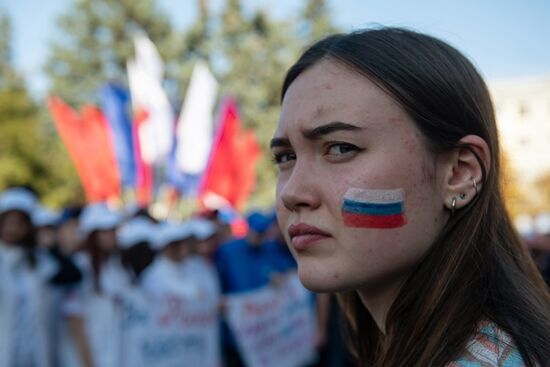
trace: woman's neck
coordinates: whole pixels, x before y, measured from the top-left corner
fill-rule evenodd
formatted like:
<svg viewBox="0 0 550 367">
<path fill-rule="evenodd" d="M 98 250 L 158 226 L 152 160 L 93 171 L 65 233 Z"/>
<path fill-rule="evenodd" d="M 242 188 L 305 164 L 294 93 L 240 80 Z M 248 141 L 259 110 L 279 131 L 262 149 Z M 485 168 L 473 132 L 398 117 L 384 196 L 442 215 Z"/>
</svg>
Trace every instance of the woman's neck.
<svg viewBox="0 0 550 367">
<path fill-rule="evenodd" d="M 384 287 L 377 286 L 373 287 L 366 287 L 360 288 L 357 292 L 364 306 L 369 312 L 376 323 L 382 334 L 385 334 L 386 316 L 400 289 L 402 282 L 401 280 L 392 283 L 391 285 L 386 284 Z"/>
</svg>

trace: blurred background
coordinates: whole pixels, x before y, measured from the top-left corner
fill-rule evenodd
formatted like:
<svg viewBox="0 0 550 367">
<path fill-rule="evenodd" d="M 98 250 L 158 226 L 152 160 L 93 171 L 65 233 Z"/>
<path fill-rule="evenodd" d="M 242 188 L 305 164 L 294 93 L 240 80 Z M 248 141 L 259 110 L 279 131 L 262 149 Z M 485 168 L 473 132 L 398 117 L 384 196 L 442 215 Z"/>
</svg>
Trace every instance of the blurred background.
<svg viewBox="0 0 550 367">
<path fill-rule="evenodd" d="M 266 148 L 278 117 L 280 83 L 286 70 L 304 47 L 325 34 L 336 31 L 346 31 L 379 24 L 409 27 L 441 37 L 468 55 L 479 68 L 489 84 L 495 102 L 508 175 L 505 183 L 509 206 L 515 217 L 521 214 L 535 215 L 548 209 L 550 202 L 550 155 L 546 147 L 550 139 L 550 49 L 547 38 L 550 33 L 550 4 L 542 0 L 519 2 L 508 0 L 446 2 L 436 1 L 337 1 L 305 0 L 301 1 L 237 0 L 51 0 L 46 3 L 36 0 L 2 0 L 0 7 L 0 189 L 19 184 L 30 185 L 49 206 L 60 207 L 84 200 L 83 171 L 75 169 L 74 160 L 83 159 L 62 140 L 47 105 L 47 99 L 56 96 L 76 110 L 86 105 L 98 106 L 106 116 L 103 88 L 109 83 L 128 90 L 128 60 L 138 58 L 134 40 L 140 35 L 150 39 L 160 56 L 158 81 L 168 101 L 174 124 L 181 116 L 193 69 L 199 60 L 205 63 L 216 83 L 211 111 L 212 136 L 220 123 L 219 110 L 224 96 L 231 96 L 238 105 L 242 129 L 252 131 L 262 152 L 254 168 L 255 183 L 241 203 L 242 207 L 269 207 L 273 202 L 275 171 Z M 168 155 L 153 162 L 154 178 L 151 195 L 144 200 L 152 202 L 166 200 L 165 187 L 170 186 L 185 197 L 194 197 L 198 189 L 180 185 L 169 170 L 184 171 L 184 162 L 168 169 Z M 117 155 L 120 180 L 120 201 L 135 201 L 136 179 L 124 177 L 121 158 Z M 133 100 L 129 115 L 135 122 L 137 105 Z M 171 147 L 177 144 L 177 135 Z"/>
<path fill-rule="evenodd" d="M 327 294 L 312 295 L 299 284 L 295 264 L 284 243 L 273 212 L 276 172 L 267 147 L 278 120 L 281 84 L 286 71 L 306 46 L 330 33 L 382 25 L 407 27 L 436 36 L 457 47 L 473 61 L 487 81 L 494 102 L 503 153 L 503 188 L 511 215 L 549 285 L 550 275 L 550 2 L 543 0 L 489 0 L 483 1 L 325 0 L 0 0 L 0 272 L 0 299 L 12 299 L 13 303 L 0 303 L 0 325 L 11 324 L 14 329 L 0 328 L 0 351 L 0 366 L 14 366 L 5 359 L 46 361 L 46 346 L 51 349 L 51 364 L 15 364 L 54 366 L 172 366 L 196 353 L 196 361 L 187 365 L 235 366 L 344 366 L 347 357 L 339 328 L 340 314 L 335 298 Z M 201 320 L 205 322 L 178 328 L 175 320 Z M 166 320 L 165 308 L 171 321 L 150 325 L 151 320 Z M 220 339 L 217 322 L 226 322 Z M 81 363 L 58 362 L 76 359 L 76 349 Z M 53 301 L 45 301 L 43 289 Z"/>
</svg>

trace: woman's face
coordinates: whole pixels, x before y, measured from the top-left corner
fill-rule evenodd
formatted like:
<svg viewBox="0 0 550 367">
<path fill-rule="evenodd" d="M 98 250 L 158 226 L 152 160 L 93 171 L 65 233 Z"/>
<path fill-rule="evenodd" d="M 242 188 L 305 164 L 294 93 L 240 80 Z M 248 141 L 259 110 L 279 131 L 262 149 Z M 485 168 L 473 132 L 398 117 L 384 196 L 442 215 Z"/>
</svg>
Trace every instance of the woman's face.
<svg viewBox="0 0 550 367">
<path fill-rule="evenodd" d="M 440 231 L 447 217 L 444 207 L 443 180 L 440 160 L 429 151 L 421 134 L 411 119 L 391 97 L 362 75 L 332 60 L 323 60 L 301 74 L 291 85 L 284 98 L 281 115 L 272 143 L 272 152 L 279 168 L 276 209 L 281 230 L 297 261 L 300 278 L 307 288 L 317 291 L 342 291 L 356 289 L 372 289 L 398 284 L 419 261 Z"/>
<path fill-rule="evenodd" d="M 173 242 L 167 246 L 164 250 L 164 255 L 174 262 L 180 263 L 188 257 L 192 252 L 195 244 L 192 239 L 182 240 Z"/>
<path fill-rule="evenodd" d="M 117 248 L 117 240 L 116 233 L 115 229 L 108 229 L 106 230 L 98 230 L 95 232 L 96 234 L 97 245 L 105 251 L 109 253 L 113 251 Z"/>
<path fill-rule="evenodd" d="M 77 219 L 70 219 L 61 225 L 58 229 L 58 238 L 59 244 L 63 251 L 67 254 L 71 254 L 75 253 L 80 250 L 83 244 L 79 232 L 79 223 Z"/>
<path fill-rule="evenodd" d="M 206 239 L 199 241 L 197 241 L 195 251 L 198 255 L 203 256 L 207 258 L 211 258 L 213 256 L 217 249 L 218 245 L 218 239 L 217 235 L 212 235 L 212 236 Z"/>
<path fill-rule="evenodd" d="M 11 210 L 2 214 L 2 217 L 0 221 L 0 239 L 5 242 L 11 244 L 20 244 L 28 238 L 33 229 L 32 225 L 28 216 L 22 212 L 17 210 Z"/>
</svg>

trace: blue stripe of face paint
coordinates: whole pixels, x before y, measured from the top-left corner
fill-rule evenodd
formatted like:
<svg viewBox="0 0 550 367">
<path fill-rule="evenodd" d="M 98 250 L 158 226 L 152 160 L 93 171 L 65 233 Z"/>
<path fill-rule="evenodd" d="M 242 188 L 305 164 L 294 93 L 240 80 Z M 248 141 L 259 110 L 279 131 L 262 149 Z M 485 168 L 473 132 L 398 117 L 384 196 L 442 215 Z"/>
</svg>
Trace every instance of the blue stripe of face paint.
<svg viewBox="0 0 550 367">
<path fill-rule="evenodd" d="M 365 203 L 344 199 L 343 211 L 356 214 L 377 215 L 390 215 L 401 214 L 403 211 L 403 202 L 389 203 Z"/>
</svg>

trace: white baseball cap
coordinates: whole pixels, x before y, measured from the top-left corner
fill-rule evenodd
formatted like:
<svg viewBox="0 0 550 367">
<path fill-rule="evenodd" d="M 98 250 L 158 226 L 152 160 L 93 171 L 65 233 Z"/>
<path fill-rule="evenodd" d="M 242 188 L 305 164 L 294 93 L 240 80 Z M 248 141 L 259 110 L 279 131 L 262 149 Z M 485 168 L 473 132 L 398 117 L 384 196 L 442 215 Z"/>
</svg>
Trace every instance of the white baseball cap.
<svg viewBox="0 0 550 367">
<path fill-rule="evenodd" d="M 37 205 L 35 210 L 32 214 L 32 222 L 34 226 L 39 227 L 53 226 L 57 225 L 61 218 L 61 214 L 41 205 Z"/>
<path fill-rule="evenodd" d="M 152 221 L 144 217 L 136 217 L 130 219 L 117 230 L 117 235 L 119 246 L 124 249 L 130 248 L 142 242 L 150 243 L 152 241 L 155 229 Z"/>
<path fill-rule="evenodd" d="M 0 214 L 4 213 L 8 211 L 15 210 L 20 211 L 30 216 L 31 216 L 35 209 L 37 204 L 37 199 L 35 195 L 30 191 L 24 188 L 17 187 L 15 188 L 11 188 L 6 190 L 0 194 Z"/>
<path fill-rule="evenodd" d="M 194 218 L 188 221 L 192 229 L 193 234 L 197 240 L 202 241 L 214 235 L 217 231 L 217 226 L 211 221 L 206 219 L 200 218 Z"/>
<path fill-rule="evenodd" d="M 85 207 L 82 211 L 80 218 L 79 229 L 82 236 L 85 237 L 89 236 L 93 231 L 100 230 L 106 230 L 115 229 L 120 224 L 122 217 L 120 214 L 108 208 L 105 203 L 93 203 Z"/>
<path fill-rule="evenodd" d="M 156 225 L 156 229 L 152 243 L 154 249 L 158 250 L 162 250 L 168 245 L 173 242 L 187 239 L 193 236 L 192 228 L 188 222 L 180 223 L 172 222 L 163 222 Z"/>
</svg>

